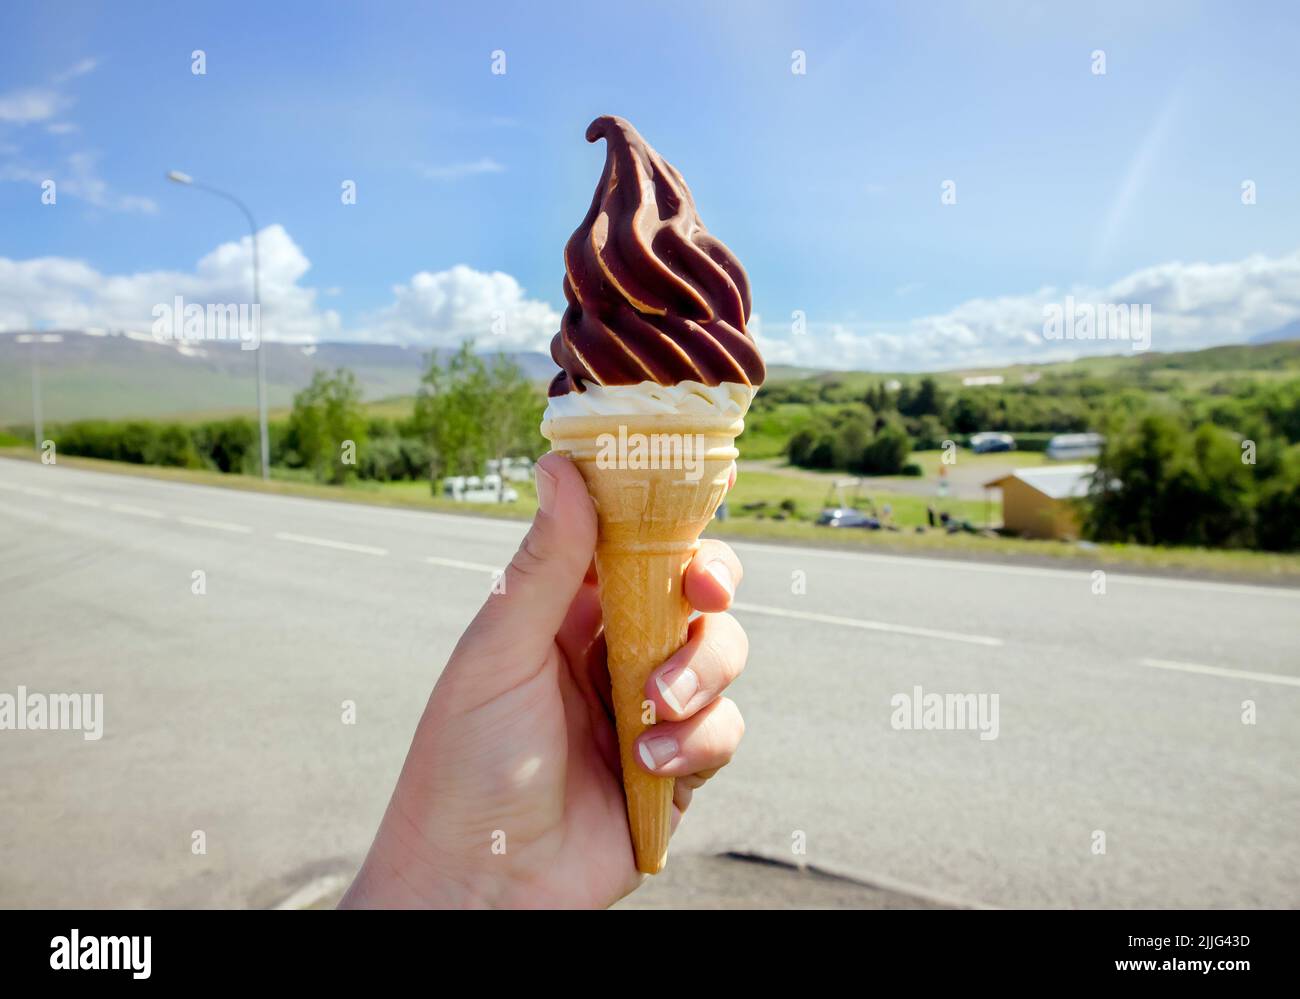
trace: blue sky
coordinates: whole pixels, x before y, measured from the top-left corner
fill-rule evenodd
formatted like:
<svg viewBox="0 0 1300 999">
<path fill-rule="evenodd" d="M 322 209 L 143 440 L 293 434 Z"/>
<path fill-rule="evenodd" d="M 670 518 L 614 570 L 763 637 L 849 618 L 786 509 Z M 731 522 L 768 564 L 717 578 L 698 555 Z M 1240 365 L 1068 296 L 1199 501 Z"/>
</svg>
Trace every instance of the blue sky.
<svg viewBox="0 0 1300 999">
<path fill-rule="evenodd" d="M 148 328 L 150 301 L 240 292 L 243 221 L 230 205 L 162 179 L 170 167 L 239 193 L 266 227 L 267 311 L 285 337 L 363 338 L 439 344 L 482 332 L 484 310 L 497 304 L 514 318 L 512 346 L 542 346 L 561 306 L 562 245 L 586 210 L 604 155 L 582 139 L 586 123 L 601 112 L 625 115 L 688 179 L 706 225 L 732 248 L 750 271 L 762 340 L 775 359 L 897 369 L 1043 358 L 1122 345 L 1034 342 L 1044 303 L 1071 293 L 1089 300 L 1152 302 L 1155 350 L 1239 340 L 1300 316 L 1300 128 L 1296 127 L 1300 14 L 1290 3 L 1114 3 L 1083 14 L 1046 3 L 439 3 L 86 4 L 18 1 L 0 6 L 0 329 L 81 322 Z M 57 205 L 41 204 L 43 178 L 58 183 Z M 356 181 L 356 205 L 341 204 L 343 181 Z M 1258 203 L 1243 206 L 1241 184 L 1254 181 Z M 506 52 L 505 75 L 491 73 L 492 51 Z M 191 73 L 192 50 L 205 52 L 206 74 Z M 806 74 L 791 73 L 793 51 L 806 52 Z M 957 204 L 941 204 L 941 185 L 954 181 Z M 794 312 L 806 315 L 807 334 L 791 331 Z M 1095 49 L 1105 52 L 1105 75 L 1093 73 Z"/>
</svg>

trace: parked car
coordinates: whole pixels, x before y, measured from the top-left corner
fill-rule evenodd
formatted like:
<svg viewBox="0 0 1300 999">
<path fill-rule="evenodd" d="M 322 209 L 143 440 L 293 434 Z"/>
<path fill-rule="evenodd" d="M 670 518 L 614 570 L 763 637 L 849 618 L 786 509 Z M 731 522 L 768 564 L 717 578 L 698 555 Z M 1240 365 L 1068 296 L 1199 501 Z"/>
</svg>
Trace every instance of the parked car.
<svg viewBox="0 0 1300 999">
<path fill-rule="evenodd" d="M 869 499 L 862 496 L 860 491 L 861 481 L 855 478 L 835 480 L 826 497 L 825 505 L 816 522 L 818 526 L 838 528 L 861 528 L 873 530 L 881 529 L 882 524 L 874 505 Z"/>
<path fill-rule="evenodd" d="M 527 457 L 508 457 L 501 459 L 488 459 L 485 466 L 488 473 L 500 473 L 506 481 L 517 482 L 530 481 L 533 476 L 533 461 Z"/>
<path fill-rule="evenodd" d="M 1049 440 L 1046 453 L 1050 460 L 1075 461 L 1099 456 L 1104 439 L 1103 435 L 1096 433 L 1058 434 Z"/>
<path fill-rule="evenodd" d="M 878 517 L 872 516 L 852 508 L 829 508 L 823 510 L 816 521 L 816 525 L 838 528 L 863 528 L 873 530 L 881 529 L 881 523 Z"/>
<path fill-rule="evenodd" d="M 508 486 L 503 486 L 501 477 L 495 473 L 484 476 L 457 476 L 447 477 L 442 480 L 443 496 L 458 502 L 479 503 L 510 503 L 517 502 L 519 497 L 516 490 Z"/>
<path fill-rule="evenodd" d="M 1014 439 L 1010 434 L 999 432 L 982 432 L 971 435 L 969 439 L 969 447 L 975 454 L 985 453 L 1004 452 L 1014 450 L 1016 445 Z"/>
</svg>

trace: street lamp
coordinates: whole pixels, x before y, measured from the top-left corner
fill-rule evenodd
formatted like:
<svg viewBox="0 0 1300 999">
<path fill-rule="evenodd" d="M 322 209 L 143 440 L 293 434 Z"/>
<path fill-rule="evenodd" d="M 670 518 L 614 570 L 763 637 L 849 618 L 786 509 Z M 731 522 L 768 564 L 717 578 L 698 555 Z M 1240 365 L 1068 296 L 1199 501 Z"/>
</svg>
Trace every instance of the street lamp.
<svg viewBox="0 0 1300 999">
<path fill-rule="evenodd" d="M 38 453 L 42 450 L 44 436 L 39 357 L 39 343 L 58 343 L 63 341 L 62 334 L 19 334 L 16 338 L 17 343 L 32 343 L 32 397 L 35 446 Z"/>
<path fill-rule="evenodd" d="M 234 203 L 244 215 L 250 227 L 252 243 L 253 278 L 253 297 L 254 313 L 260 328 L 260 289 L 257 226 L 252 213 L 242 201 L 232 194 L 196 181 L 188 174 L 171 169 L 166 175 L 168 180 L 186 186 L 197 188 Z M 265 357 L 259 328 L 256 350 L 257 358 L 257 392 L 259 419 L 261 473 L 263 480 L 269 479 L 269 441 L 267 419 Z"/>
</svg>

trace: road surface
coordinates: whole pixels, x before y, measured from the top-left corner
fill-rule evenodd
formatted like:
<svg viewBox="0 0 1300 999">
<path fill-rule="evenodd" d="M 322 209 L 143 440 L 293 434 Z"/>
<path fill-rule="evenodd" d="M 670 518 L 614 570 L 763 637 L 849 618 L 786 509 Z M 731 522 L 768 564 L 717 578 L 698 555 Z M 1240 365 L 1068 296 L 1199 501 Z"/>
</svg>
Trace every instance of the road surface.
<svg viewBox="0 0 1300 999">
<path fill-rule="evenodd" d="M 698 795 L 672 849 L 677 856 L 722 854 L 734 850 L 844 873 L 892 892 L 949 903 L 999 906 L 1300 906 L 1300 590 L 1107 574 L 1104 594 L 1090 572 L 738 544 L 747 571 L 736 612 L 752 638 L 749 669 L 732 691 L 747 716 L 747 735 L 738 758 Z M 366 850 L 430 688 L 464 626 L 523 535 L 524 524 L 255 494 L 0 459 L 0 692 L 103 693 L 103 738 L 86 741 L 77 731 L 0 731 L 0 906 L 264 906 L 334 891 Z M 997 727 L 905 730 L 900 696 L 997 695 Z M 356 724 L 343 724 L 343 701 L 356 702 Z"/>
</svg>

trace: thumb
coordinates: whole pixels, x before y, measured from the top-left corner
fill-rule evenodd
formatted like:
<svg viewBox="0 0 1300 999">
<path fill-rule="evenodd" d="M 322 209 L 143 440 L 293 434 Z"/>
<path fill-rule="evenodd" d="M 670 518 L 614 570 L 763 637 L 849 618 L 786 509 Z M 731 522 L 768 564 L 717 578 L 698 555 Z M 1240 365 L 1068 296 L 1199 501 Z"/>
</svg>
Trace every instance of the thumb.
<svg viewBox="0 0 1300 999">
<path fill-rule="evenodd" d="M 548 652 L 585 577 L 594 555 L 597 529 L 596 513 L 581 474 L 565 456 L 549 452 L 535 465 L 539 508 L 529 531 L 500 580 L 459 644 L 453 658 L 472 671 L 491 670 L 494 686 L 503 691 L 535 673 Z"/>
</svg>

